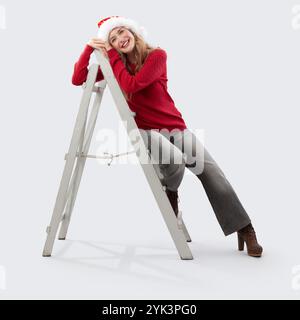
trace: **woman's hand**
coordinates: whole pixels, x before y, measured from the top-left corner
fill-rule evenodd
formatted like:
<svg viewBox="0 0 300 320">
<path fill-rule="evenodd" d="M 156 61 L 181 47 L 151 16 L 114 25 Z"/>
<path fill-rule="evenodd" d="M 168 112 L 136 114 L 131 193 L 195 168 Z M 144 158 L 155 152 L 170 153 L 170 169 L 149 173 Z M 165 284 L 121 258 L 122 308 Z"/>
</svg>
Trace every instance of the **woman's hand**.
<svg viewBox="0 0 300 320">
<path fill-rule="evenodd" d="M 89 45 L 95 49 L 102 50 L 102 51 L 106 57 L 108 57 L 107 52 L 109 50 L 112 48 L 108 42 L 103 40 L 99 38 L 92 38 L 88 43 Z"/>
<path fill-rule="evenodd" d="M 105 43 L 105 46 L 107 51 L 113 48 L 109 43 L 107 40 Z"/>
</svg>

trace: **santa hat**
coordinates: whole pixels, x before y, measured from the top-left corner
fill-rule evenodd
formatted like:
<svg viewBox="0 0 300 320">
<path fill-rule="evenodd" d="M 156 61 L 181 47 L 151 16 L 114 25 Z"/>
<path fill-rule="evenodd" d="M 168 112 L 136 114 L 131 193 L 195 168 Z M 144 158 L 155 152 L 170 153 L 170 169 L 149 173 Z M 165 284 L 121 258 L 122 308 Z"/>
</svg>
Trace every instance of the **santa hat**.
<svg viewBox="0 0 300 320">
<path fill-rule="evenodd" d="M 103 40 L 108 42 L 108 37 L 111 30 L 117 27 L 122 26 L 127 27 L 139 35 L 146 41 L 147 36 L 147 32 L 145 28 L 141 26 L 135 21 L 131 19 L 126 18 L 122 16 L 112 16 L 105 18 L 98 22 L 98 31 L 97 36 Z"/>
</svg>

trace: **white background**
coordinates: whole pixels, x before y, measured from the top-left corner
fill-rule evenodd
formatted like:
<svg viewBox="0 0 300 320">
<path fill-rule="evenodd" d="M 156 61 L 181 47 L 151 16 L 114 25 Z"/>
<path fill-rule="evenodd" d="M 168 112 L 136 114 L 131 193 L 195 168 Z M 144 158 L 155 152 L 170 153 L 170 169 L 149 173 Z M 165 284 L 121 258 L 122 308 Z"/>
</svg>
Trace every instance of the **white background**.
<svg viewBox="0 0 300 320">
<path fill-rule="evenodd" d="M 300 10 L 293 12 L 300 1 L 284 0 L 131 1 L 1 1 L 0 5 L 5 8 L 5 28 L 0 28 L 1 186 L 0 255 L 1 274 L 0 299 L 88 299 L 212 299 L 279 298 L 299 299 L 300 295 L 299 208 L 299 151 L 300 17 Z M 179 190 L 180 204 L 186 224 L 193 241 L 190 246 L 195 260 L 185 261 L 180 259 L 140 165 L 125 164 L 105 166 L 92 159 L 87 161 L 66 242 L 56 241 L 51 259 L 42 257 L 46 226 L 50 221 L 64 165 L 64 156 L 69 146 L 82 92 L 81 88 L 71 85 L 73 67 L 88 40 L 97 34 L 97 21 L 111 15 L 122 15 L 136 20 L 147 29 L 151 41 L 166 50 L 168 57 L 168 90 L 190 129 L 204 129 L 207 148 L 227 176 L 252 220 L 265 255 L 259 259 L 250 257 L 244 252 L 238 252 L 236 235 L 224 236 L 200 182 L 191 173 L 185 176 Z M 120 119 L 108 90 L 103 99 L 96 130 L 103 128 L 119 131 Z M 90 154 L 97 149 L 97 142 L 93 139 Z"/>
</svg>

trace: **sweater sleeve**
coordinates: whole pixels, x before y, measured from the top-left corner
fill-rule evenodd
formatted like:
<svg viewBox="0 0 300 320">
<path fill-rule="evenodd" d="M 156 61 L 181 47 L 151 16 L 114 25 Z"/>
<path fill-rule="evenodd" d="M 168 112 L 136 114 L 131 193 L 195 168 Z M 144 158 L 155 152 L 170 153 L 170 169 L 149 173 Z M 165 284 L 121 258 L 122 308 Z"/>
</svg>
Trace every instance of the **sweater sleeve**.
<svg viewBox="0 0 300 320">
<path fill-rule="evenodd" d="M 94 48 L 87 44 L 84 50 L 77 61 L 74 66 L 74 71 L 72 77 L 72 84 L 77 86 L 81 85 L 86 81 L 89 69 L 88 68 L 90 57 L 94 50 Z M 101 70 L 99 65 L 99 67 L 96 82 L 100 81 L 104 79 L 104 77 Z"/>
<path fill-rule="evenodd" d="M 133 93 L 138 91 L 148 86 L 160 77 L 164 71 L 166 63 L 167 57 L 165 50 L 161 49 L 155 50 L 155 52 L 151 52 L 146 59 L 142 67 L 135 75 L 131 75 L 127 70 L 118 52 L 115 48 L 111 48 L 108 52 L 109 61 L 113 70 L 115 76 L 119 84 L 123 90 L 127 93 Z"/>
</svg>

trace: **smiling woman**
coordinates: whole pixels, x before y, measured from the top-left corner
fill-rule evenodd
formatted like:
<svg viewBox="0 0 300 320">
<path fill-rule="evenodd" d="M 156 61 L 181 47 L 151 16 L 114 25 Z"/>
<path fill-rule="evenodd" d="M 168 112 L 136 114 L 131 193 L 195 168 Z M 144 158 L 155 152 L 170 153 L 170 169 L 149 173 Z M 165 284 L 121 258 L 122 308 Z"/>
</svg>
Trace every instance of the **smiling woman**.
<svg viewBox="0 0 300 320">
<path fill-rule="evenodd" d="M 127 57 L 131 64 L 132 63 L 136 63 L 135 56 L 135 48 L 138 36 L 135 37 L 133 33 L 128 29 L 124 27 L 116 27 L 110 32 L 109 39 L 109 44 L 114 48 Z"/>
</svg>

